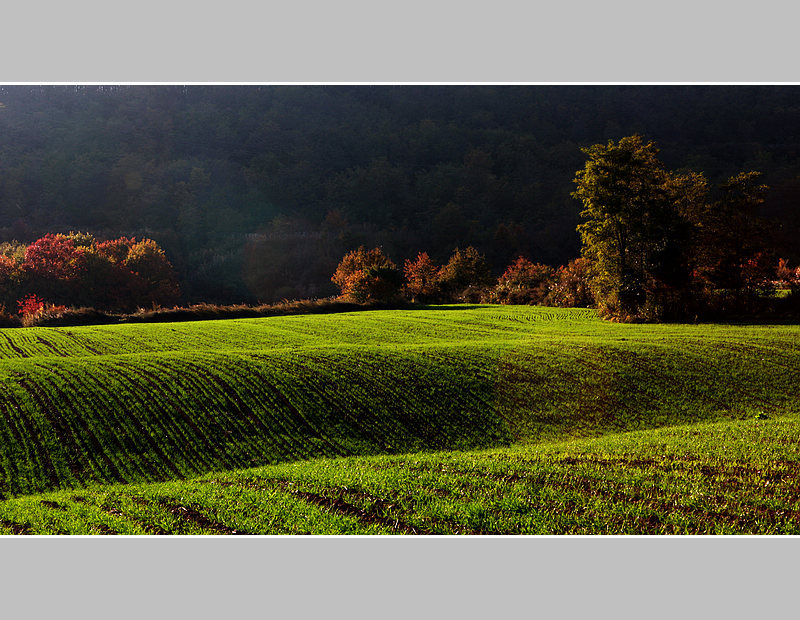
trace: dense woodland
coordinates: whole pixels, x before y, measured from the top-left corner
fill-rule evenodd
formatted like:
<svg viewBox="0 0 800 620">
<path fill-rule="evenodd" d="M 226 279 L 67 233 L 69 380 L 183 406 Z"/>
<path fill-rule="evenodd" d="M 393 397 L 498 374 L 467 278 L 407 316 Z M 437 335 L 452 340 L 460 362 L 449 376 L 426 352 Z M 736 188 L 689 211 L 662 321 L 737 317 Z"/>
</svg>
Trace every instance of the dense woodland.
<svg viewBox="0 0 800 620">
<path fill-rule="evenodd" d="M 786 86 L 331 86 L 6 86 L 0 90 L 0 241 L 28 245 L 50 233 L 83 231 L 101 243 L 116 239 L 150 239 L 166 253 L 180 283 L 180 302 L 250 303 L 332 296 L 340 291 L 331 279 L 343 256 L 359 247 L 378 248 L 399 267 L 425 252 L 436 265 L 445 265 L 457 249 L 474 248 L 484 258 L 494 282 L 519 255 L 535 264 L 566 265 L 580 255 L 581 202 L 573 196 L 576 172 L 587 162 L 583 148 L 637 133 L 656 142 L 667 169 L 702 172 L 714 189 L 741 171 L 757 170 L 768 189 L 759 213 L 773 220 L 774 250 L 794 267 L 800 260 L 800 88 Z"/>
</svg>

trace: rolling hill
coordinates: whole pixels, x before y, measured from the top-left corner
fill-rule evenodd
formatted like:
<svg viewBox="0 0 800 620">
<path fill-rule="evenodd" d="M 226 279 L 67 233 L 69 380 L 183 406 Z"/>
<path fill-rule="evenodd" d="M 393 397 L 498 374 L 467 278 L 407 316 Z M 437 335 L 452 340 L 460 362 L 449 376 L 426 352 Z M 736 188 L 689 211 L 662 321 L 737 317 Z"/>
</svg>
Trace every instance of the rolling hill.
<svg viewBox="0 0 800 620">
<path fill-rule="evenodd" d="M 12 329 L 0 330 L 0 483 L 7 531 L 16 531 L 9 507 L 33 494 L 55 491 L 81 495 L 100 485 L 162 483 L 184 486 L 189 478 L 223 472 L 226 480 L 240 479 L 231 471 L 257 467 L 332 467 L 351 474 L 354 467 L 381 468 L 368 458 L 412 458 L 431 463 L 424 476 L 445 475 L 459 459 L 477 462 L 491 480 L 503 479 L 491 463 L 533 459 L 565 471 L 562 456 L 548 462 L 546 446 L 596 437 L 608 442 L 623 433 L 668 427 L 719 423 L 737 435 L 745 425 L 795 419 L 800 413 L 796 390 L 800 361 L 800 327 L 792 325 L 634 325 L 603 322 L 590 310 L 488 306 L 435 306 L 412 310 L 388 310 L 199 322 Z M 297 497 L 283 482 L 271 490 L 296 502 L 324 505 L 331 497 L 312 489 Z M 781 457 L 795 472 L 797 444 L 789 430 L 781 440 L 792 446 L 794 458 Z M 628 455 L 611 463 L 619 475 L 634 475 L 619 463 L 642 460 Z M 493 531 L 464 525 L 443 532 Z M 510 457 L 469 456 L 502 449 Z M 509 474 L 516 485 L 522 475 L 515 469 Z"/>
</svg>

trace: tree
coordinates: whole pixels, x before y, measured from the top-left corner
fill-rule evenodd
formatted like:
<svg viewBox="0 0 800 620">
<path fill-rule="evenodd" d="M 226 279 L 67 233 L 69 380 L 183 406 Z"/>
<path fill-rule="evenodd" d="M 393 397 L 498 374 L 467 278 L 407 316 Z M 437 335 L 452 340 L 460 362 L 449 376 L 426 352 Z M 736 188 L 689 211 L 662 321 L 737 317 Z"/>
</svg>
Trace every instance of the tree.
<svg viewBox="0 0 800 620">
<path fill-rule="evenodd" d="M 349 296 L 358 302 L 368 302 L 375 301 L 386 302 L 398 299 L 403 285 L 403 276 L 394 266 L 373 266 L 364 270 L 352 280 Z"/>
<path fill-rule="evenodd" d="M 439 292 L 439 268 L 430 258 L 427 252 L 420 252 L 414 262 L 407 258 L 404 265 L 404 273 L 406 281 L 405 290 L 412 300 L 426 302 L 435 299 Z"/>
<path fill-rule="evenodd" d="M 79 279 L 80 287 L 79 304 L 97 308 L 119 310 L 134 310 L 137 306 L 137 290 L 136 275 L 124 264 L 131 247 L 135 244 L 135 240 L 123 237 L 119 239 L 97 242 L 91 246 L 85 254 L 85 267 Z"/>
<path fill-rule="evenodd" d="M 480 301 L 486 289 L 492 282 L 490 271 L 484 256 L 473 247 L 469 246 L 462 252 L 459 248 L 455 249 L 447 264 L 442 267 L 439 273 L 439 280 L 443 293 L 448 300 L 454 302 L 458 301 L 475 302 Z"/>
<path fill-rule="evenodd" d="M 29 245 L 26 250 L 22 268 L 31 275 L 37 278 L 52 280 L 74 280 L 83 268 L 83 255 L 73 239 L 61 234 L 48 234 Z"/>
<path fill-rule="evenodd" d="M 367 250 L 364 246 L 360 246 L 357 250 L 351 251 L 343 257 L 331 279 L 340 288 L 342 297 L 361 303 L 371 301 L 388 301 L 398 296 L 403 282 L 402 277 L 395 264 L 378 248 Z"/>
<path fill-rule="evenodd" d="M 576 173 L 576 191 L 571 194 L 583 203 L 582 217 L 585 221 L 578 228 L 583 246 L 582 254 L 588 261 L 591 287 L 599 308 L 607 316 L 625 319 L 634 318 L 661 319 L 680 311 L 681 301 L 690 280 L 689 262 L 692 226 L 683 212 L 693 209 L 687 202 L 696 200 L 701 188 L 701 177 L 670 174 L 658 158 L 658 150 L 653 142 L 644 142 L 640 135 L 622 138 L 616 145 L 613 141 L 581 149 L 589 158 L 584 168 Z"/>
<path fill-rule="evenodd" d="M 135 238 L 133 239 L 126 237 L 120 237 L 120 238 L 97 242 L 95 246 L 95 252 L 100 256 L 107 259 L 116 265 L 123 264 L 127 258 L 131 249 L 136 243 Z"/>
<path fill-rule="evenodd" d="M 20 266 L 24 274 L 24 289 L 31 293 L 36 293 L 53 302 L 71 304 L 79 291 L 80 276 L 85 272 L 87 247 L 77 246 L 74 239 L 62 234 L 47 234 L 30 244 L 25 251 L 24 259 Z"/>
<path fill-rule="evenodd" d="M 13 309 L 14 304 L 21 294 L 21 286 L 24 278 L 24 274 L 17 261 L 6 255 L 0 254 L 0 305 L 4 306 L 6 310 Z"/>
<path fill-rule="evenodd" d="M 180 291 L 174 271 L 164 252 L 154 240 L 144 239 L 132 245 L 123 263 L 128 268 L 135 278 L 133 287 L 138 305 L 142 306 L 155 305 L 168 305 L 176 303 L 180 296 Z"/>
<path fill-rule="evenodd" d="M 760 182 L 760 172 L 751 171 L 740 173 L 730 178 L 720 187 L 721 195 L 718 200 L 710 204 L 697 215 L 696 222 L 699 232 L 696 252 L 697 274 L 713 289 L 730 291 L 735 297 L 747 297 L 757 295 L 775 276 L 775 261 L 768 249 L 770 245 L 768 228 L 764 220 L 757 215 L 758 207 L 763 203 L 768 187 Z"/>
</svg>

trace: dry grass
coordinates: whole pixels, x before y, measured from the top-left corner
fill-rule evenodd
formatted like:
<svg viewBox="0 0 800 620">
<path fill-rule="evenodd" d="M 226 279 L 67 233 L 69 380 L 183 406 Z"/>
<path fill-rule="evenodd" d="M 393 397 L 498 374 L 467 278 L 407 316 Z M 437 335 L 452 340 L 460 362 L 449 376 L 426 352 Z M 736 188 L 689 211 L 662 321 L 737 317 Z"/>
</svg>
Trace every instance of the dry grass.
<svg viewBox="0 0 800 620">
<path fill-rule="evenodd" d="M 407 307 L 411 304 L 402 302 L 394 303 L 357 303 L 337 298 L 284 301 L 274 304 L 265 304 L 252 306 L 243 304 L 233 305 L 221 305 L 206 303 L 193 304 L 185 307 L 140 309 L 132 313 L 118 313 L 106 312 L 91 308 L 74 308 L 61 310 L 57 312 L 45 312 L 27 317 L 23 322 L 11 315 L 7 322 L 0 314 L 0 327 L 58 327 L 100 324 L 173 322 L 281 316 L 304 314 L 321 314 L 381 309 L 398 309 Z"/>
</svg>

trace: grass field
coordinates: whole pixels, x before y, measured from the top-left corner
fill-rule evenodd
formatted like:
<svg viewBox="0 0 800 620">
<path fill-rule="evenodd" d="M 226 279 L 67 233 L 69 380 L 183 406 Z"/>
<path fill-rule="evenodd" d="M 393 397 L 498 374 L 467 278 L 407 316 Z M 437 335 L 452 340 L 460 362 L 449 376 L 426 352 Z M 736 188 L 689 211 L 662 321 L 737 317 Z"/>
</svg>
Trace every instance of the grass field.
<svg viewBox="0 0 800 620">
<path fill-rule="evenodd" d="M 0 533 L 741 533 L 797 533 L 800 327 L 791 325 L 626 325 L 603 322 L 588 310 L 498 306 L 444 307 L 201 322 L 0 330 L 0 494 Z"/>
<path fill-rule="evenodd" d="M 794 416 L 776 419 L 715 422 L 492 450 L 310 460 L 229 472 L 212 473 L 189 480 L 144 484 L 103 486 L 24 497 L 0 502 L 0 532 L 7 534 L 436 534 L 800 534 L 800 420 Z"/>
</svg>

